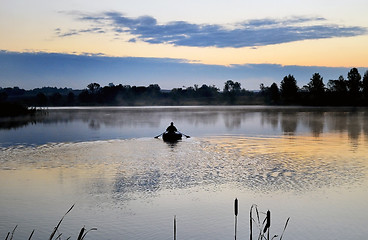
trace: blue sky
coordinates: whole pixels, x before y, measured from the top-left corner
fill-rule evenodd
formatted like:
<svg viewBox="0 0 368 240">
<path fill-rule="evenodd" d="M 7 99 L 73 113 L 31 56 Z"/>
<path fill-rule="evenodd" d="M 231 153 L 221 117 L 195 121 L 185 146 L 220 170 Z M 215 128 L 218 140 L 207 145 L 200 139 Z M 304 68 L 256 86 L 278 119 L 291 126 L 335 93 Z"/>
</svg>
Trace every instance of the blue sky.
<svg viewBox="0 0 368 240">
<path fill-rule="evenodd" d="M 306 84 L 315 72 L 319 72 L 324 78 L 326 85 L 329 79 L 336 79 L 341 75 L 346 76 L 350 68 L 342 67 L 331 68 L 327 67 L 285 66 L 274 64 L 254 64 L 223 66 L 188 62 L 181 59 L 163 58 L 114 57 L 49 53 L 19 53 L 2 51 L 0 55 L 0 79 L 12 79 L 1 83 L 5 86 L 17 86 L 27 89 L 44 86 L 71 87 L 77 89 L 84 89 L 90 82 L 97 82 L 104 87 L 110 83 L 127 85 L 146 86 L 157 83 L 164 89 L 168 89 L 206 84 L 216 86 L 222 90 L 225 82 L 230 79 L 240 82 L 243 88 L 250 90 L 258 90 L 261 82 L 268 86 L 275 82 L 279 84 L 285 75 L 291 74 L 295 76 L 300 87 Z M 368 68 L 360 68 L 359 70 L 362 75 Z"/>
<path fill-rule="evenodd" d="M 25 89 L 47 86 L 83 88 L 90 82 L 99 82 L 102 86 L 112 82 L 116 84 L 145 85 L 156 83 L 166 89 L 177 87 L 207 84 L 222 88 L 225 81 L 231 79 L 240 82 L 245 89 L 258 89 L 261 83 L 268 85 L 274 82 L 279 83 L 285 75 L 294 74 L 300 87 L 308 82 L 313 73 L 318 72 L 323 76 L 326 83 L 330 79 L 336 79 L 341 75 L 345 76 L 352 67 L 357 67 L 363 75 L 368 66 L 368 16 L 366 12 L 368 5 L 366 0 L 336 1 L 328 0 L 320 1 L 262 0 L 254 1 L 242 0 L 210 1 L 144 0 L 126 1 L 104 0 L 70 0 L 60 1 L 38 0 L 1 0 L 0 5 L 0 87 L 9 87 L 18 86 Z"/>
</svg>

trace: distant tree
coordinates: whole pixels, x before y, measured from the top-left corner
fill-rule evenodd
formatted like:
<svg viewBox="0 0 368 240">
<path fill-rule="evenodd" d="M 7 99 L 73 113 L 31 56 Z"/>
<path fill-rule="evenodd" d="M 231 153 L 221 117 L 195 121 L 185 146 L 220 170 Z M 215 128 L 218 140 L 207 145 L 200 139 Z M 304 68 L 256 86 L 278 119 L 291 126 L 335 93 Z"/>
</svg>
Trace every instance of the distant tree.
<svg viewBox="0 0 368 240">
<path fill-rule="evenodd" d="M 196 96 L 196 91 L 194 87 L 188 87 L 184 90 L 186 91 L 186 95 L 187 97 L 192 98 Z"/>
<path fill-rule="evenodd" d="M 0 102 L 4 101 L 8 98 L 8 94 L 4 91 L 1 91 L 0 94 Z"/>
<path fill-rule="evenodd" d="M 350 104 L 351 104 L 355 105 L 360 104 L 361 96 L 361 86 L 362 88 L 361 76 L 359 73 L 357 68 L 352 68 L 349 72 L 347 77 L 348 79 L 347 86 L 348 84 L 349 96 Z"/>
<path fill-rule="evenodd" d="M 78 96 L 78 100 L 82 103 L 84 103 L 91 102 L 93 98 L 92 97 L 88 90 L 83 90 Z"/>
<path fill-rule="evenodd" d="M 262 95 L 266 94 L 267 90 L 268 90 L 268 87 L 265 87 L 263 83 L 261 83 L 260 86 L 260 90 Z"/>
<path fill-rule="evenodd" d="M 266 103 L 272 103 L 274 104 L 279 102 L 280 96 L 279 89 L 276 83 L 274 83 L 269 87 L 264 86 L 264 85 L 262 82 L 260 85 L 260 94 L 264 99 Z"/>
<path fill-rule="evenodd" d="M 364 75 L 363 78 L 363 96 L 365 100 L 366 104 L 368 101 L 368 70 L 367 70 Z"/>
<path fill-rule="evenodd" d="M 229 80 L 225 82 L 224 91 L 225 92 L 233 92 L 235 93 L 240 92 L 241 88 L 241 84 L 239 82 L 235 82 L 231 80 Z"/>
<path fill-rule="evenodd" d="M 277 103 L 279 101 L 280 97 L 279 89 L 276 83 L 272 83 L 269 89 L 270 93 L 270 97 L 272 102 L 275 103 Z"/>
<path fill-rule="evenodd" d="M 59 105 L 61 104 L 62 96 L 60 93 L 57 92 L 55 93 L 50 96 L 50 100 L 53 105 Z"/>
<path fill-rule="evenodd" d="M 25 95 L 23 94 L 27 91 L 23 89 L 20 89 L 20 88 L 16 86 L 17 87 L 9 88 L 11 87 L 5 88 L 4 89 L 3 87 L 2 92 L 5 92 L 9 97 L 12 96 L 20 96 Z"/>
<path fill-rule="evenodd" d="M 312 77 L 306 87 L 307 90 L 309 94 L 309 104 L 317 105 L 321 105 L 322 103 L 325 91 L 325 86 L 323 82 L 323 77 L 321 77 L 319 73 L 314 73 Z"/>
<path fill-rule="evenodd" d="M 100 84 L 96 83 L 91 83 L 87 85 L 87 87 L 93 95 L 94 94 L 100 89 Z"/>
<path fill-rule="evenodd" d="M 329 99 L 329 104 L 334 105 L 345 105 L 349 104 L 348 93 L 348 89 L 347 82 L 341 74 L 337 80 L 329 80 L 328 85 L 327 83 Z"/>
<path fill-rule="evenodd" d="M 200 96 L 198 97 L 203 97 L 207 98 L 216 97 L 216 96 L 218 93 L 219 89 L 214 86 L 209 86 L 205 84 L 203 84 L 199 89 L 198 87 L 197 94 Z"/>
<path fill-rule="evenodd" d="M 297 82 L 294 76 L 289 74 L 289 75 L 284 77 L 280 85 L 281 95 L 286 102 L 291 102 L 296 100 L 297 96 L 298 89 Z"/>
<path fill-rule="evenodd" d="M 348 86 L 349 92 L 350 94 L 355 96 L 358 94 L 359 94 L 361 86 L 361 76 L 359 73 L 357 68 L 352 68 L 349 72 L 347 77 L 348 79 Z"/>
<path fill-rule="evenodd" d="M 241 90 L 241 85 L 239 82 L 235 82 L 231 80 L 227 80 L 229 81 L 226 81 L 224 86 L 223 93 L 224 97 L 227 98 L 230 103 L 231 104 L 233 104 L 235 102 L 236 96 L 240 94 Z"/>
<path fill-rule="evenodd" d="M 46 106 L 48 98 L 47 97 L 44 93 L 38 93 L 36 96 L 36 104 L 39 106 Z"/>
<path fill-rule="evenodd" d="M 148 94 L 153 97 L 156 97 L 160 95 L 161 89 L 159 85 L 157 84 L 150 84 L 147 89 Z"/>
<path fill-rule="evenodd" d="M 69 92 L 67 96 L 67 100 L 68 104 L 73 104 L 75 100 L 75 94 L 73 92 Z"/>
<path fill-rule="evenodd" d="M 328 89 L 332 92 L 338 93 L 341 94 L 346 94 L 348 91 L 347 82 L 341 74 L 338 79 L 339 80 L 329 80 L 328 85 Z"/>
<path fill-rule="evenodd" d="M 308 91 L 313 94 L 316 95 L 320 95 L 324 93 L 325 89 L 325 85 L 323 82 L 323 77 L 321 77 L 319 73 L 314 73 L 307 86 Z"/>
</svg>

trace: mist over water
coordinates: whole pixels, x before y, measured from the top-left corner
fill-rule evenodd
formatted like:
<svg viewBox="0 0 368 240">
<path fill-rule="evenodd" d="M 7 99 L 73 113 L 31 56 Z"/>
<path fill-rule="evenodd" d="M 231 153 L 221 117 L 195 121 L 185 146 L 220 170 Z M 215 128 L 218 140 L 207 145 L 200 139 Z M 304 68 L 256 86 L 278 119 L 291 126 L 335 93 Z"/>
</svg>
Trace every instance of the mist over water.
<svg viewBox="0 0 368 240">
<path fill-rule="evenodd" d="M 368 235 L 368 230 L 361 224 L 368 221 L 364 209 L 368 207 L 366 200 L 368 196 L 368 115 L 364 109 L 329 109 L 242 107 L 184 107 L 180 108 L 118 108 L 52 109 L 46 117 L 24 125 L 1 129 L 0 178 L 0 238 L 19 224 L 15 237 L 19 239 L 27 238 L 34 228 L 37 239 L 47 238 L 64 213 L 74 202 L 77 206 L 64 220 L 60 230 L 66 235 L 76 239 L 81 227 L 97 227 L 99 231 L 89 232 L 88 239 L 172 239 L 172 219 L 175 214 L 178 219 L 178 237 L 188 239 L 224 239 L 233 237 L 233 200 L 237 197 L 240 202 L 238 239 L 248 239 L 250 205 L 255 204 L 264 212 L 270 209 L 273 215 L 271 230 L 275 234 L 281 233 L 287 217 L 291 217 L 290 224 L 285 234 L 284 239 L 358 239 Z M 179 130 L 190 136 L 175 144 L 169 144 L 152 137 L 160 134 L 166 127 L 173 120 Z"/>
</svg>

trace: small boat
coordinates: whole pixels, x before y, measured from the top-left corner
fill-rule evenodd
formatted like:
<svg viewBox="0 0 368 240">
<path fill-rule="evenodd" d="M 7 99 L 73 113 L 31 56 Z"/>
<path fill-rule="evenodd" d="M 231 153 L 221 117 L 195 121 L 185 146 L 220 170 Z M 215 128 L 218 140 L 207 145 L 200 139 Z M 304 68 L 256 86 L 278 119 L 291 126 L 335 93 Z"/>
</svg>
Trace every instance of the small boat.
<svg viewBox="0 0 368 240">
<path fill-rule="evenodd" d="M 162 137 L 165 142 L 166 141 L 170 142 L 177 141 L 182 139 L 182 134 L 179 132 L 167 132 L 167 131 L 162 134 Z"/>
</svg>

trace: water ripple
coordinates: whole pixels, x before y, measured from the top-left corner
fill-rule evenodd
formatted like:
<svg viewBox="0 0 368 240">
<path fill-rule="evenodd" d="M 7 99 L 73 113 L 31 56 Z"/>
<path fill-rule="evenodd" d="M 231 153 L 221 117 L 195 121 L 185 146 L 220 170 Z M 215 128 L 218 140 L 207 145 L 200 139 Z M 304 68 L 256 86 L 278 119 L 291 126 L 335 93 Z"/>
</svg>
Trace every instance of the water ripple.
<svg viewBox="0 0 368 240">
<path fill-rule="evenodd" d="M 90 169 L 91 174 L 104 174 L 100 176 L 92 176 L 88 188 L 95 194 L 97 189 L 102 192 L 111 191 L 116 198 L 126 198 L 133 193 L 140 193 L 144 195 L 155 193 L 163 189 L 183 189 L 195 186 L 218 185 L 232 183 L 238 187 L 264 192 L 281 191 L 308 191 L 319 188 L 346 185 L 357 184 L 367 176 L 367 150 L 362 148 L 352 151 L 336 134 L 317 139 L 310 137 L 248 137 L 230 136 L 201 139 L 193 139 L 180 142 L 173 146 L 156 139 L 140 139 L 49 144 L 33 147 L 18 146 L 1 149 L 0 157 L 0 169 L 5 170 L 13 170 L 21 168 L 36 169 L 66 168 L 81 169 Z M 102 187 L 109 184 L 113 182 L 111 188 Z M 345 154 L 336 154 L 343 151 Z"/>
</svg>

